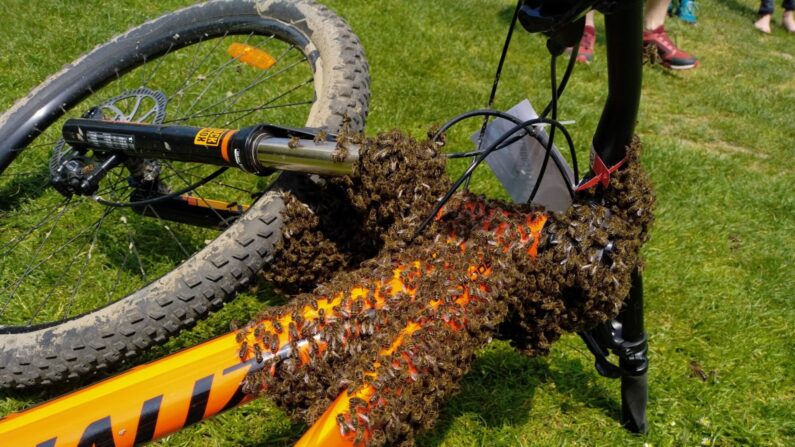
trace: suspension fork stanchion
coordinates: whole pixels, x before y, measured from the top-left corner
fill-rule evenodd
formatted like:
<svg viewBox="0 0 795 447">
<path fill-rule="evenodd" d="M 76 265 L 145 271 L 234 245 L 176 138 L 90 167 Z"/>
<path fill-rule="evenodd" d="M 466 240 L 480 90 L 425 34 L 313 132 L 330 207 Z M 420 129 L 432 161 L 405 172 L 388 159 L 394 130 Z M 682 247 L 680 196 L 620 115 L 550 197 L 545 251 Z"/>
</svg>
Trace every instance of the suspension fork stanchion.
<svg viewBox="0 0 795 447">
<path fill-rule="evenodd" d="M 351 143 L 338 144 L 333 137 L 328 141 L 315 135 L 316 129 L 294 129 L 265 124 L 239 129 L 224 129 L 145 124 L 80 118 L 67 120 L 63 127 L 64 141 L 73 147 L 81 149 L 133 158 L 190 162 L 229 167 L 235 167 L 254 174 L 269 174 L 277 170 L 334 176 L 353 175 L 359 154 L 359 145 Z"/>
</svg>

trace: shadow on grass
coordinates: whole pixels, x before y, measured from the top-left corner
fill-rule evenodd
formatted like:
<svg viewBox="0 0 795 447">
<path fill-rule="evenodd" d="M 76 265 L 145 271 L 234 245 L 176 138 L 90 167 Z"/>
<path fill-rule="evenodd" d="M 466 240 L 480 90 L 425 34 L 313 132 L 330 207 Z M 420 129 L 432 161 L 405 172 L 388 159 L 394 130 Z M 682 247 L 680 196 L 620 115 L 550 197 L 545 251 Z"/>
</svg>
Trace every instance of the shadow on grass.
<svg viewBox="0 0 795 447">
<path fill-rule="evenodd" d="M 49 177 L 49 172 L 43 171 L 26 175 L 13 176 L 7 183 L 0 188 L 0 216 L 6 216 L 19 205 L 25 201 L 39 195 L 44 188 L 48 185 Z"/>
<path fill-rule="evenodd" d="M 546 358 L 526 358 L 506 345 L 496 349 L 490 349 L 474 362 L 472 369 L 462 382 L 460 392 L 444 405 L 439 420 L 431 431 L 418 437 L 418 445 L 439 447 L 457 418 L 464 415 L 471 415 L 483 426 L 488 429 L 510 425 L 517 426 L 525 424 L 533 417 L 541 417 L 533 407 L 533 400 L 538 388 L 548 384 L 554 384 L 558 394 L 564 396 L 559 408 L 563 413 L 581 406 L 596 409 L 618 422 L 620 418 L 620 402 L 618 391 L 613 392 L 607 388 L 608 380 L 598 376 L 592 365 L 572 358 L 550 360 Z"/>
<path fill-rule="evenodd" d="M 749 5 L 736 1 L 738 0 L 725 0 L 721 3 L 727 8 L 744 16 L 757 16 L 758 10 L 748 6 Z M 775 2 L 778 3 L 778 0 Z"/>
<path fill-rule="evenodd" d="M 497 15 L 501 21 L 507 24 L 510 24 L 513 18 L 514 12 L 517 6 L 513 5 L 509 5 L 498 11 Z"/>
<path fill-rule="evenodd" d="M 287 447 L 295 445 L 300 438 L 309 428 L 306 424 L 299 422 L 292 422 L 279 425 L 278 429 L 270 429 L 254 442 L 250 444 L 253 447 L 277 447 L 282 446 Z"/>
</svg>

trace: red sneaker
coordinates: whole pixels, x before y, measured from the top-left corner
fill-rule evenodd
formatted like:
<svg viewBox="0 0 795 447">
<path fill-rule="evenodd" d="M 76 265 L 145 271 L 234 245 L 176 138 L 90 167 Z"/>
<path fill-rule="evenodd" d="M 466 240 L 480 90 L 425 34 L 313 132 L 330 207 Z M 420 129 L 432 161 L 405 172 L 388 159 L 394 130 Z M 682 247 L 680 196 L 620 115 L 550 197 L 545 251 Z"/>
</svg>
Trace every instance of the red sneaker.
<svg viewBox="0 0 795 447">
<path fill-rule="evenodd" d="M 691 55 L 677 48 L 662 25 L 656 29 L 651 31 L 644 31 L 643 36 L 643 43 L 647 46 L 653 46 L 660 58 L 662 65 L 668 68 L 680 70 L 689 69 L 698 66 L 698 60 Z"/>
<path fill-rule="evenodd" d="M 590 26 L 585 26 L 583 34 L 579 46 L 577 58 L 577 62 L 588 64 L 593 60 L 594 49 L 596 36 L 596 31 L 594 27 Z"/>
</svg>

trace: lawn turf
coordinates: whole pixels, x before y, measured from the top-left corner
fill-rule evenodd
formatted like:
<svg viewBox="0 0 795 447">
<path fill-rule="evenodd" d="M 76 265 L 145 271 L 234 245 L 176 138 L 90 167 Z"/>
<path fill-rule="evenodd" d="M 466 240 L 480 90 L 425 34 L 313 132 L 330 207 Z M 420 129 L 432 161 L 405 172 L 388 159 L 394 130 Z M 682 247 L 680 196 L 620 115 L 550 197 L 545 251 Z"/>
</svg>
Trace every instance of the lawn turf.
<svg viewBox="0 0 795 447">
<path fill-rule="evenodd" d="M 546 358 L 525 359 L 503 343 L 493 343 L 481 352 L 459 395 L 447 404 L 434 430 L 421 437 L 420 446 L 707 445 L 795 445 L 795 273 L 793 263 L 795 220 L 793 157 L 795 152 L 795 39 L 777 26 L 769 37 L 753 29 L 756 0 L 699 1 L 699 25 L 692 27 L 672 19 L 666 24 L 679 45 L 701 57 L 701 68 L 681 73 L 646 66 L 638 132 L 645 146 L 643 160 L 655 183 L 658 196 L 657 222 L 645 251 L 646 320 L 650 339 L 650 434 L 645 437 L 635 436 L 619 427 L 619 383 L 598 377 L 588 352 L 576 336 L 564 337 Z M 398 128 L 421 136 L 428 127 L 464 111 L 485 106 L 513 5 L 510 1 L 392 1 L 332 0 L 326 2 L 348 20 L 366 47 L 373 82 L 368 133 Z M 4 109 L 53 72 L 93 46 L 134 25 L 190 2 L 129 0 L 94 2 L 71 0 L 5 1 L 0 23 L 0 108 Z M 291 445 L 306 427 L 290 421 L 266 401 L 258 401 L 159 441 L 162 446 Z M 602 20 L 597 18 L 598 36 L 594 63 L 578 67 L 561 103 L 561 118 L 577 121 L 570 127 L 579 151 L 582 168 L 605 95 L 605 59 Z M 548 62 L 542 38 L 518 32 L 512 46 L 495 106 L 504 110 L 528 96 L 534 104 L 544 104 L 549 97 Z M 228 329 L 230 319 L 242 320 L 273 298 L 264 293 L 243 296 L 192 330 L 151 353 L 150 358 L 191 345 Z M 0 396 L 0 415 L 40 402 L 44 394 Z M 469 149 L 467 138 L 479 125 L 474 121 L 450 136 L 453 150 Z M 500 196 L 499 186 L 484 169 L 476 177 L 473 189 Z"/>
</svg>

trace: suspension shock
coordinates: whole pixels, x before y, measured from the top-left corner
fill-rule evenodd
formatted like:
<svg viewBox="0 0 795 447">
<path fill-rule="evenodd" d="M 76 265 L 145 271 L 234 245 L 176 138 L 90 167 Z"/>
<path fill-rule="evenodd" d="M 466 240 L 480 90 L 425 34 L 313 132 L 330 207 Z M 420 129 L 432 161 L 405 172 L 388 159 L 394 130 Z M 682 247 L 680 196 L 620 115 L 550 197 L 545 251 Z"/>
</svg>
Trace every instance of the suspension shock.
<svg viewBox="0 0 795 447">
<path fill-rule="evenodd" d="M 322 138 L 319 129 L 295 129 L 265 124 L 237 130 L 233 129 L 205 128 L 145 124 L 87 119 L 69 119 L 63 126 L 64 141 L 77 149 L 91 149 L 95 152 L 116 154 L 125 157 L 204 163 L 213 165 L 235 167 L 254 174 L 267 175 L 277 170 L 336 176 L 353 174 L 359 155 L 359 145 L 351 143 L 338 143 L 334 137 Z"/>
</svg>

